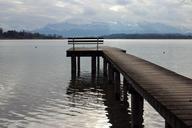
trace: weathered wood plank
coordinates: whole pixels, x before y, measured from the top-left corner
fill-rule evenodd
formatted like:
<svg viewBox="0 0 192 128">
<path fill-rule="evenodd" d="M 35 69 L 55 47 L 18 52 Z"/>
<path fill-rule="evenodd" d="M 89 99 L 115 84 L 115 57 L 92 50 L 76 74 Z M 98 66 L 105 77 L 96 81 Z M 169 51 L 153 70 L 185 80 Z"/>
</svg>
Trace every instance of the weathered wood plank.
<svg viewBox="0 0 192 128">
<path fill-rule="evenodd" d="M 102 37 L 70 37 L 67 39 L 105 39 Z"/>
<path fill-rule="evenodd" d="M 94 40 L 75 40 L 75 41 L 68 41 L 69 43 L 67 44 L 73 44 L 73 42 L 76 44 L 99 44 L 103 44 L 103 41 L 101 40 L 96 41 Z M 99 43 L 97 43 L 97 42 L 98 42 Z"/>
</svg>

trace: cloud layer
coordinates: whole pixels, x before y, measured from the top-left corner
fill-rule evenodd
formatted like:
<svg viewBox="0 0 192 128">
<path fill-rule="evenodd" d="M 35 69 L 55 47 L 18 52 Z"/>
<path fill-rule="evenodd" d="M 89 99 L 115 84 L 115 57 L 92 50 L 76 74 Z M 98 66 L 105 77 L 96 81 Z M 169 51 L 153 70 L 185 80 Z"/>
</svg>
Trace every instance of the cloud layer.
<svg viewBox="0 0 192 128">
<path fill-rule="evenodd" d="M 192 2 L 189 0 L 182 1 L 184 0 L 40 0 L 36 1 L 32 0 L 0 0 L 0 9 L 1 7 L 0 16 L 0 27 L 8 29 L 24 29 L 31 30 L 39 28 L 44 26 L 48 24 L 52 24 L 62 22 L 72 22 L 78 24 L 88 23 L 95 22 L 101 22 L 118 24 L 118 23 L 130 25 L 135 25 L 142 22 L 153 23 L 160 23 L 170 25 L 179 28 L 187 28 L 192 31 L 192 23 L 191 25 L 192 17 Z"/>
</svg>

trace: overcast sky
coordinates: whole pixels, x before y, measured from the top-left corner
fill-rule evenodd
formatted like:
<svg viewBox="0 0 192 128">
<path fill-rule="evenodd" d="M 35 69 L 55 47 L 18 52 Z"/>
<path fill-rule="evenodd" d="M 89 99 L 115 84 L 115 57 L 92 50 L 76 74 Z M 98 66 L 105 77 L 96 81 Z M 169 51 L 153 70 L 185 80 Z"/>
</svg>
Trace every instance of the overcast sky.
<svg viewBox="0 0 192 128">
<path fill-rule="evenodd" d="M 35 29 L 40 28 L 48 24 L 52 24 L 62 22 L 73 22 L 78 24 L 95 22 L 120 23 L 125 24 L 132 25 L 143 22 L 156 23 L 161 23 L 178 27 L 179 28 L 187 28 L 192 30 L 192 0 L 185 0 L 183 3 L 183 0 L 0 0 L 0 27 L 8 29 L 24 29 L 31 30 Z"/>
</svg>

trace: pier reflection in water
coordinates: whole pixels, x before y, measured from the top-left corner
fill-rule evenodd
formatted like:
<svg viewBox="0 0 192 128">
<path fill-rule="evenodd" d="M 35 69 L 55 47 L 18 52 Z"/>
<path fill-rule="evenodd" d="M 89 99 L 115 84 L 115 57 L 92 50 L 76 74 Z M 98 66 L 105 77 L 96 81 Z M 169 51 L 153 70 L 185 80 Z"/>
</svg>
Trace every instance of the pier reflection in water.
<svg viewBox="0 0 192 128">
<path fill-rule="evenodd" d="M 74 102 L 73 107 L 78 108 L 80 108 L 90 112 L 92 114 L 86 116 L 93 116 L 90 118 L 96 118 L 94 119 L 98 120 L 97 116 L 99 116 L 101 122 L 105 122 L 106 123 L 101 123 L 99 124 L 104 125 L 108 124 L 109 125 L 105 127 L 118 128 L 127 128 L 131 127 L 130 120 L 131 122 L 131 117 L 129 108 L 129 104 L 127 100 L 122 100 L 128 98 L 123 97 L 123 93 L 121 99 L 117 99 L 115 93 L 115 89 L 113 85 L 108 83 L 106 79 L 104 78 L 102 73 L 95 75 L 87 73 L 83 73 L 80 77 L 76 77 L 76 79 L 71 80 L 70 84 L 67 90 L 67 95 L 70 95 L 71 99 L 71 102 Z M 103 111 L 104 110 L 106 114 L 103 118 L 102 120 L 100 113 L 99 115 L 99 111 Z M 98 127 L 102 127 L 104 126 L 100 126 Z"/>
</svg>

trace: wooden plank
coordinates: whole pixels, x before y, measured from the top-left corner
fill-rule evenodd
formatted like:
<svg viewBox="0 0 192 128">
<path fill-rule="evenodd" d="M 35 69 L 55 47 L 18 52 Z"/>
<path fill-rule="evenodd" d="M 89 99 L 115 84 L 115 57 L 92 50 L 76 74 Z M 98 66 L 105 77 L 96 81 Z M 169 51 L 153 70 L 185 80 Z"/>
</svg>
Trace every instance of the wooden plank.
<svg viewBox="0 0 192 128">
<path fill-rule="evenodd" d="M 99 42 L 97 43 L 98 42 L 94 43 L 96 41 L 89 42 L 91 41 L 85 42 L 87 41 L 78 42 L 80 41 L 72 43 L 71 42 L 67 44 L 70 44 L 80 45 L 85 44 L 104 44 Z"/>
<path fill-rule="evenodd" d="M 182 106 L 178 105 L 167 105 L 166 107 L 170 110 L 191 110 L 192 112 L 192 105 L 187 105 L 183 106 L 182 104 Z"/>
<path fill-rule="evenodd" d="M 71 38 L 66 38 L 69 39 L 105 39 L 102 37 L 69 37 Z"/>
</svg>

